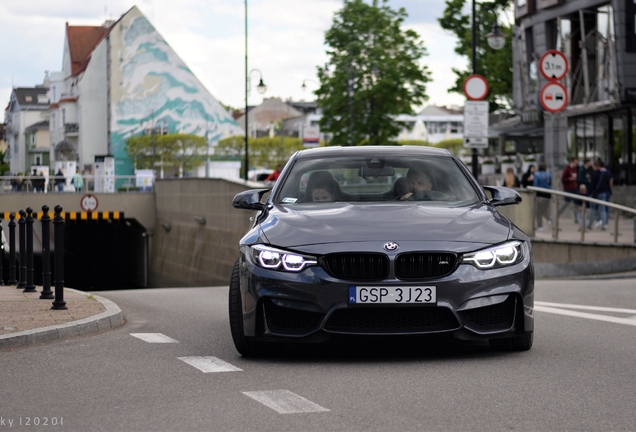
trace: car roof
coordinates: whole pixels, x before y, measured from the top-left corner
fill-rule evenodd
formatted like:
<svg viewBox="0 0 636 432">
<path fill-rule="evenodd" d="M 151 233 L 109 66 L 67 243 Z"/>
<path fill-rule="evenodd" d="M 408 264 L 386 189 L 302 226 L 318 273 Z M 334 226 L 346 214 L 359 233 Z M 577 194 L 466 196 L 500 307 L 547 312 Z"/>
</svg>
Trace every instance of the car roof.
<svg viewBox="0 0 636 432">
<path fill-rule="evenodd" d="M 348 155 L 366 155 L 371 154 L 381 156 L 379 155 L 394 156 L 401 155 L 448 156 L 453 156 L 451 152 L 445 149 L 423 146 L 353 146 L 349 147 L 333 146 L 324 147 L 302 150 L 297 153 L 296 157 L 299 159 L 311 159 L 319 157 L 339 156 Z"/>
</svg>

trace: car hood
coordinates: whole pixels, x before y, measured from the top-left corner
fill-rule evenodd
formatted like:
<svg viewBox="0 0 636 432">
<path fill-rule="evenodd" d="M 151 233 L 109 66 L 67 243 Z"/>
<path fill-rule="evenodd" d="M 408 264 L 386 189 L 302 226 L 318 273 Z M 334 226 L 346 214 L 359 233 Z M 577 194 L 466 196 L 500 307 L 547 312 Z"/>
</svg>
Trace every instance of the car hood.
<svg viewBox="0 0 636 432">
<path fill-rule="evenodd" d="M 511 223 L 491 207 L 479 204 L 474 206 L 452 208 L 413 204 L 375 204 L 371 205 L 340 203 L 317 205 L 313 204 L 290 207 L 274 206 L 260 225 L 260 230 L 269 243 L 281 247 L 290 247 L 315 244 L 375 241 L 447 241 L 491 244 L 505 241 L 509 236 Z"/>
</svg>

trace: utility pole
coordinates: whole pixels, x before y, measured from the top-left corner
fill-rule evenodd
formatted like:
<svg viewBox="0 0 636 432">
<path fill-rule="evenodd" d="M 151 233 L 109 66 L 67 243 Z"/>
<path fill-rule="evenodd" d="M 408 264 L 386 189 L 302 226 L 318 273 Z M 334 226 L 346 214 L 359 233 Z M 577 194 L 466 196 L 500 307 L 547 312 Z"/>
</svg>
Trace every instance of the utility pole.
<svg viewBox="0 0 636 432">
<path fill-rule="evenodd" d="M 349 113 L 350 117 L 349 122 L 349 146 L 354 146 L 354 122 L 353 118 L 354 110 L 354 93 L 353 74 L 352 65 L 353 51 L 353 47 L 350 42 L 349 49 L 349 77 L 348 84 L 349 100 Z"/>
<path fill-rule="evenodd" d="M 476 21 L 476 0 L 472 0 L 472 66 L 472 71 L 473 75 L 477 74 L 477 68 L 476 45 L 477 34 Z M 472 173 L 476 181 L 478 181 L 479 170 L 478 161 L 478 149 L 473 147 L 471 151 L 472 159 L 471 166 L 472 164 Z"/>
</svg>

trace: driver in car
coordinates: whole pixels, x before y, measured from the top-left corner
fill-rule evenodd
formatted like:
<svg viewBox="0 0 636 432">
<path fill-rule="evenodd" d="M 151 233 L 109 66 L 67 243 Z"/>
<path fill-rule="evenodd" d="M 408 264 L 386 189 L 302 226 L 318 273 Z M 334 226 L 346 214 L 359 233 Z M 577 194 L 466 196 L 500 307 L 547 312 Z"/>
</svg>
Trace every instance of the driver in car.
<svg viewBox="0 0 636 432">
<path fill-rule="evenodd" d="M 429 176 L 420 168 L 413 168 L 413 167 L 408 170 L 406 178 L 408 182 L 405 193 L 399 195 L 399 200 L 416 199 L 421 199 L 425 192 L 432 190 L 432 182 Z M 405 187 L 401 185 L 397 185 L 396 192 L 398 189 L 401 193 L 401 189 Z"/>
</svg>

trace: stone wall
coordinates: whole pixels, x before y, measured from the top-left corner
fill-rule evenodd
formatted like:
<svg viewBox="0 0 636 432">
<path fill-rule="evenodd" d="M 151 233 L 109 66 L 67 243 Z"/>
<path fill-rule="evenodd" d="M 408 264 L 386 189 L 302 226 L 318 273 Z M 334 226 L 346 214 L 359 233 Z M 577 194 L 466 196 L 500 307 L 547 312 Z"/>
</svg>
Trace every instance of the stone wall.
<svg viewBox="0 0 636 432">
<path fill-rule="evenodd" d="M 228 285 L 233 265 L 238 256 L 238 245 L 241 238 L 250 227 L 250 218 L 255 212 L 233 209 L 231 200 L 238 193 L 247 189 L 262 187 L 262 185 L 249 182 L 220 179 L 190 178 L 186 179 L 167 179 L 156 181 L 156 220 L 149 273 L 150 286 L 203 286 Z"/>
</svg>

